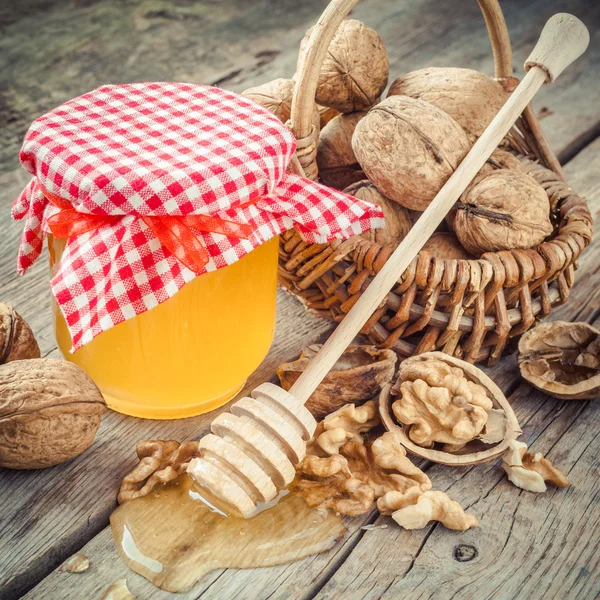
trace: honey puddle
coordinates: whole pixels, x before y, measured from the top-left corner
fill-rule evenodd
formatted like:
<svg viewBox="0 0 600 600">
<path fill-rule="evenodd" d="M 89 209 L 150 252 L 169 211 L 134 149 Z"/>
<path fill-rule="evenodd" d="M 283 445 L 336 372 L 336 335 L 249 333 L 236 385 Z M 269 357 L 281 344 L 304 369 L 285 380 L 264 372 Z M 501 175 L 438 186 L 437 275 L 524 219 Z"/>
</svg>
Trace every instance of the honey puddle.
<svg viewBox="0 0 600 600">
<path fill-rule="evenodd" d="M 202 500 L 191 479 L 185 474 L 172 482 L 155 490 L 148 496 L 125 503 L 114 511 L 110 519 L 114 539 L 121 556 L 128 566 L 158 587 L 169 592 L 186 592 L 207 573 L 218 568 L 241 568 L 264 567 L 286 563 L 325 551 L 331 548 L 345 531 L 340 517 L 331 511 L 310 509 L 302 498 L 289 494 L 281 497 L 277 503 L 262 507 L 262 511 L 250 519 L 227 517 L 215 507 L 209 508 Z"/>
</svg>

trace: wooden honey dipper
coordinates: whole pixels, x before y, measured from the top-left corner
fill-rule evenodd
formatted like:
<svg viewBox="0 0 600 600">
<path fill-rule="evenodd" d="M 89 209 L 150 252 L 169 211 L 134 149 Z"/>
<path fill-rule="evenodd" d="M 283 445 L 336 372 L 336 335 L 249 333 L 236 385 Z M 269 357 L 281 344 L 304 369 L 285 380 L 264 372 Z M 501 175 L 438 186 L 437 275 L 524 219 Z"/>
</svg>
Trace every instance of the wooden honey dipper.
<svg viewBox="0 0 600 600">
<path fill-rule="evenodd" d="M 565 68 L 585 51 L 589 42 L 589 33 L 583 22 L 571 15 L 559 12 L 547 22 L 534 49 L 525 63 L 527 74 L 461 163 L 334 332 L 288 393 L 270 382 L 257 387 L 251 394 L 232 405 L 230 412 L 219 415 L 212 423 L 211 432 L 200 440 L 201 456 L 190 463 L 188 472 L 195 481 L 221 501 L 245 517 L 252 516 L 259 504 L 273 500 L 280 490 L 288 486 L 295 476 L 295 467 L 305 456 L 307 442 L 315 432 L 316 422 L 304 404 L 393 287 L 454 204 L 543 84 L 552 82 Z"/>
</svg>

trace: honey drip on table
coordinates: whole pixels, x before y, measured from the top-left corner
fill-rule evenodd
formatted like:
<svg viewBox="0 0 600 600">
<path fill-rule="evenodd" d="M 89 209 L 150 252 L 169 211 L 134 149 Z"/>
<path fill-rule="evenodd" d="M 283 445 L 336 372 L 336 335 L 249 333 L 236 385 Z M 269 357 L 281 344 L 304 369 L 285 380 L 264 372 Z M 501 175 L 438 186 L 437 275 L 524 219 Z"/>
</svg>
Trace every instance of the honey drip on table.
<svg viewBox="0 0 600 600">
<path fill-rule="evenodd" d="M 126 579 L 120 579 L 113 582 L 105 591 L 101 599 L 102 600 L 136 600 L 129 590 L 126 583 Z"/>
<path fill-rule="evenodd" d="M 331 511 L 311 509 L 302 498 L 289 493 L 280 497 L 278 502 L 263 506 L 261 511 L 249 519 L 226 515 L 210 503 L 187 475 L 182 475 L 171 483 L 156 489 L 148 496 L 125 503 L 113 512 L 110 519 L 114 539 L 121 556 L 128 566 L 158 587 L 169 592 L 186 592 L 207 573 L 219 568 L 247 568 L 272 566 L 297 560 L 330 549 L 343 534 L 345 530 L 340 517 Z"/>
</svg>

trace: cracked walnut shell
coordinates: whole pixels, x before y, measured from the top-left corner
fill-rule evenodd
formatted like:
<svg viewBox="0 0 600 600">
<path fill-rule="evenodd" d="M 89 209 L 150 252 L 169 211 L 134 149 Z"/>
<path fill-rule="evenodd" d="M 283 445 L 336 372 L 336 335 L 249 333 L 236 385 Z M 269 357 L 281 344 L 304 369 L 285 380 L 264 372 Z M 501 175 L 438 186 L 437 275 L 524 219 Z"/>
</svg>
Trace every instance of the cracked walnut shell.
<svg viewBox="0 0 600 600">
<path fill-rule="evenodd" d="M 118 495 L 119 504 L 148 495 L 156 486 L 168 483 L 186 471 L 191 459 L 199 456 L 199 441 L 190 441 L 182 443 L 172 440 L 141 440 L 136 447 L 136 452 L 140 462 L 123 478 Z"/>
<path fill-rule="evenodd" d="M 408 358 L 401 363 L 395 388 L 388 385 L 382 391 L 379 401 L 380 414 L 385 427 L 396 434 L 400 443 L 412 453 L 437 463 L 460 466 L 486 462 L 500 456 L 508 446 L 509 442 L 520 435 L 521 431 L 513 410 L 501 391 L 489 377 L 474 365 L 439 352 L 430 352 Z M 404 390 L 408 390 L 407 403 L 395 397 Z M 428 449 L 420 444 L 430 444 Z"/>
<path fill-rule="evenodd" d="M 390 382 L 394 376 L 397 357 L 393 350 L 380 350 L 373 346 L 366 345 L 348 347 L 305 404 L 316 419 L 322 418 L 346 404 L 364 402 L 378 395 L 384 385 Z M 298 360 L 280 365 L 276 371 L 284 390 L 288 391 L 300 376 L 321 347 L 318 343 L 305 348 Z"/>
<path fill-rule="evenodd" d="M 564 474 L 540 453 L 532 454 L 527 452 L 527 447 L 525 443 L 513 439 L 502 458 L 503 467 L 509 479 L 515 486 L 528 491 L 542 493 L 546 491 L 546 482 L 563 489 L 569 485 L 569 481 Z"/>
<path fill-rule="evenodd" d="M 412 210 L 423 212 L 469 151 L 470 144 L 465 132 L 450 116 L 427 102 L 403 96 L 390 96 L 370 110 L 366 116 L 357 124 L 352 140 L 352 144 L 355 155 L 368 178 L 387 197 Z"/>
<path fill-rule="evenodd" d="M 355 156 L 352 146 L 352 136 L 359 121 L 365 116 L 367 112 L 357 112 L 349 114 L 342 114 L 335 117 L 322 129 L 319 138 L 316 158 L 320 179 L 325 185 L 341 190 L 354 183 L 367 178 Z"/>
<path fill-rule="evenodd" d="M 404 75 L 393 81 L 387 96 L 400 95 L 407 96 L 425 101 L 435 106 L 449 115 L 474 139 L 480 136 L 507 100 L 509 96 L 498 82 L 484 74 L 470 69 L 427 67 Z"/>
<path fill-rule="evenodd" d="M 525 333 L 520 340 L 518 361 L 521 374 L 533 386 L 549 395 L 561 399 L 592 399 L 600 396 L 600 331 L 584 322 L 573 322 L 556 321 L 542 323 Z"/>
<path fill-rule="evenodd" d="M 80 454 L 90 446 L 98 429 L 105 406 L 103 397 L 91 378 L 80 368 L 72 363 L 62 360 L 41 358 L 15 361 L 0 366 L 0 467 L 16 469 L 33 469 L 49 467 L 69 460 Z"/>
<path fill-rule="evenodd" d="M 377 189 L 369 180 L 365 179 L 357 182 L 347 187 L 344 192 L 358 199 L 372 203 L 381 207 L 383 211 L 385 222 L 384 228 L 371 230 L 361 235 L 361 237 L 381 245 L 395 249 L 408 233 L 412 226 L 411 217 L 408 210 L 396 203 L 390 200 L 380 193 Z"/>
<path fill-rule="evenodd" d="M 332 108 L 342 113 L 349 113 L 369 109 L 381 95 L 387 85 L 388 77 L 388 56 L 383 42 L 377 33 L 360 21 L 352 19 L 343 20 L 329 46 L 319 74 L 315 97 L 318 104 Z M 298 60 L 298 72 L 306 55 L 313 28 L 309 29 L 301 42 Z"/>
<path fill-rule="evenodd" d="M 36 340 L 30 327 L 27 323 L 14 309 L 10 304 L 4 303 L 0 303 L 0 365 L 13 361 L 27 359 L 40 358 L 40 350 Z"/>
<path fill-rule="evenodd" d="M 528 249 L 542 242 L 552 233 L 553 229 L 550 219 L 550 204 L 546 190 L 529 175 L 520 171 L 501 169 L 479 175 L 462 195 L 453 208 L 452 226 L 462 246 L 473 255 L 478 256 L 486 252 L 514 249 Z"/>
</svg>

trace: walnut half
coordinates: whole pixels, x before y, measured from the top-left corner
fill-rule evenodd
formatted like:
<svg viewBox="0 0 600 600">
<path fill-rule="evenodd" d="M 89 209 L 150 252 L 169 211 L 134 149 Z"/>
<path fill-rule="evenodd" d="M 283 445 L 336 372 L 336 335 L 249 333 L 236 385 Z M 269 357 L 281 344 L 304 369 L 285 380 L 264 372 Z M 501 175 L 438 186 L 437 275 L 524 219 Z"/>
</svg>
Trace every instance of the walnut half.
<svg viewBox="0 0 600 600">
<path fill-rule="evenodd" d="M 395 386 L 385 386 L 379 398 L 379 412 L 385 427 L 396 434 L 400 443 L 412 453 L 437 463 L 455 466 L 461 466 L 485 462 L 501 456 L 511 440 L 515 439 L 522 433 L 514 411 L 498 386 L 480 369 L 473 365 L 440 352 L 428 352 L 408 358 L 401 362 Z"/>
</svg>

